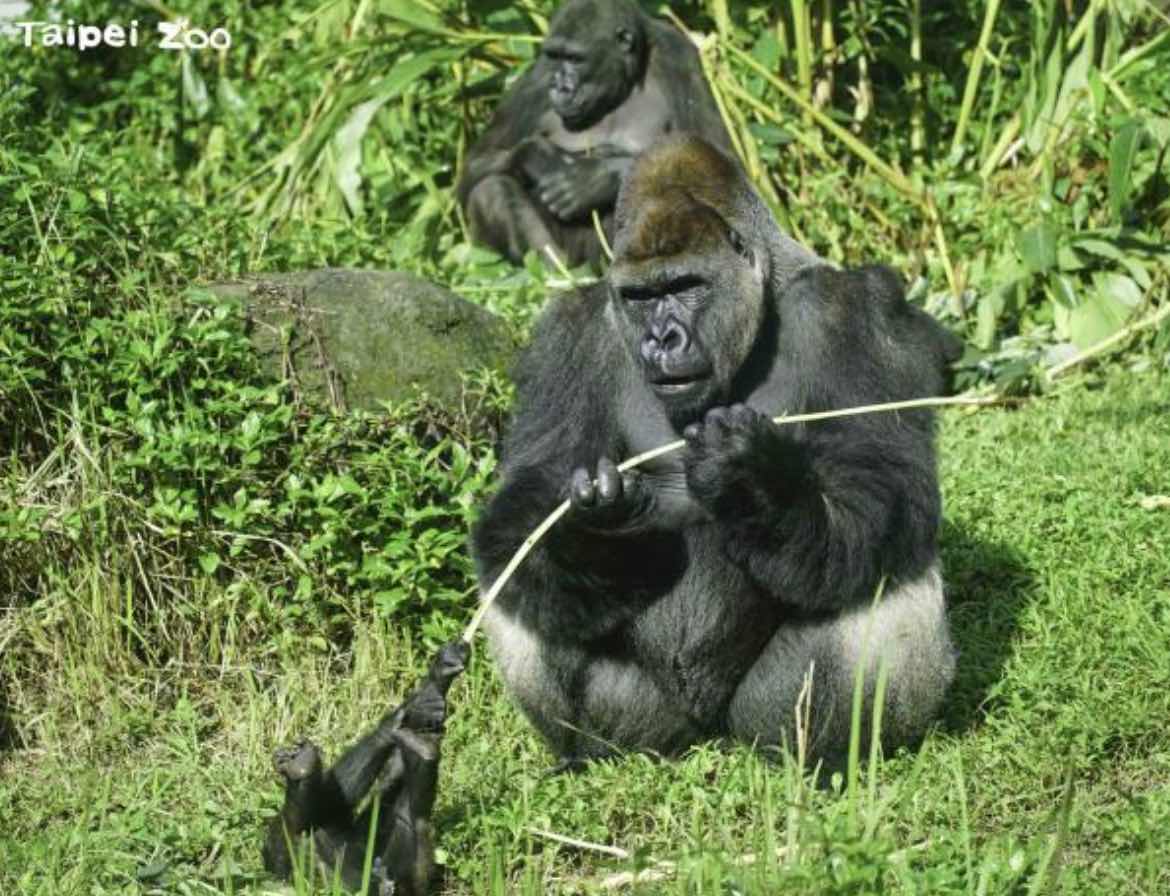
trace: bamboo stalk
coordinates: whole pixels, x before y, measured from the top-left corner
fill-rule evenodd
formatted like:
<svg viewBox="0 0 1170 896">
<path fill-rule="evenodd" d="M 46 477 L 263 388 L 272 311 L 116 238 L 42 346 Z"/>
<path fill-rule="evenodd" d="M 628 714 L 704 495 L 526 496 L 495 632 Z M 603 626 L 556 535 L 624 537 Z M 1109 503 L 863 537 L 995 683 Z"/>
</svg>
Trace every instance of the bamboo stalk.
<svg viewBox="0 0 1170 896">
<path fill-rule="evenodd" d="M 953 137 L 950 151 L 952 157 L 958 154 L 962 146 L 978 87 L 984 60 L 994 27 L 1001 0 L 989 0 L 985 13 L 981 33 L 973 56 L 964 91 L 959 117 Z"/>
<path fill-rule="evenodd" d="M 927 206 L 923 191 L 912 182 L 900 171 L 877 156 L 868 146 L 822 111 L 817 109 L 795 89 L 769 71 L 747 53 L 729 43 L 725 49 L 763 78 L 784 97 L 800 107 L 801 111 L 806 113 L 822 128 L 839 140 L 862 161 L 873 169 L 891 185 L 925 210 Z M 784 119 L 774 110 L 769 117 L 781 124 Z"/>
<path fill-rule="evenodd" d="M 913 0 L 911 11 L 911 31 L 910 56 L 915 66 L 909 82 L 913 98 L 913 105 L 911 113 L 911 133 L 910 138 L 912 159 L 915 166 L 920 166 L 925 160 L 925 89 L 921 71 L 922 55 L 922 19 L 921 0 Z"/>
<path fill-rule="evenodd" d="M 860 159 L 871 167 L 893 187 L 916 203 L 926 216 L 936 247 L 939 251 L 951 294 L 952 307 L 960 318 L 964 316 L 961 298 L 961 286 L 949 250 L 941 217 L 931 193 L 916 185 L 900 171 L 881 159 L 858 138 L 800 96 L 793 88 L 768 71 L 748 54 L 728 43 L 727 49 L 761 76 L 782 95 L 802 108 L 822 127 L 838 139 Z M 752 98 L 741 88 L 731 84 L 731 91 L 746 102 L 751 103 L 758 113 L 781 125 L 785 123 L 779 112 Z"/>
<path fill-rule="evenodd" d="M 773 418 L 774 423 L 781 426 L 875 413 L 946 406 L 987 406 L 1001 403 L 1005 400 L 996 396 L 977 396 L 963 395 L 950 397 L 932 397 L 867 405 L 798 415 L 783 415 Z M 569 511 L 569 500 L 564 500 L 527 537 L 483 596 L 479 606 L 462 634 L 462 639 L 469 644 L 481 625 L 482 620 L 518 567 L 544 536 Z M 620 472 L 632 469 L 656 458 L 675 451 L 685 445 L 685 440 L 680 439 L 647 451 L 625 460 L 616 467 Z"/>
<path fill-rule="evenodd" d="M 811 103 L 812 95 L 811 32 L 811 23 L 808 6 L 806 0 L 791 0 L 794 38 L 797 67 L 797 80 L 802 96 Z M 806 123 L 810 120 L 807 110 L 805 116 Z"/>
</svg>

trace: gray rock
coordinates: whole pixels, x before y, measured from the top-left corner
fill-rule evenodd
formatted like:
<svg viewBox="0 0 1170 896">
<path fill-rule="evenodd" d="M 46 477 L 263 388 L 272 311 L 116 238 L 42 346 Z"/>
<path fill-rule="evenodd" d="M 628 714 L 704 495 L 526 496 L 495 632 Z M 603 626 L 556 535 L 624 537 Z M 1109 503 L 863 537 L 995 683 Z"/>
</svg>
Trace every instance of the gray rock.
<svg viewBox="0 0 1170 896">
<path fill-rule="evenodd" d="M 304 395 L 325 399 L 338 408 L 356 407 L 377 410 L 378 402 L 412 396 L 414 384 L 449 407 L 459 402 L 461 372 L 486 367 L 508 371 L 515 356 L 516 343 L 505 320 L 443 288 L 405 273 L 339 269 L 325 269 L 307 272 L 248 276 L 240 280 L 212 285 L 212 292 L 245 303 L 252 341 L 276 376 L 288 377 Z"/>
</svg>

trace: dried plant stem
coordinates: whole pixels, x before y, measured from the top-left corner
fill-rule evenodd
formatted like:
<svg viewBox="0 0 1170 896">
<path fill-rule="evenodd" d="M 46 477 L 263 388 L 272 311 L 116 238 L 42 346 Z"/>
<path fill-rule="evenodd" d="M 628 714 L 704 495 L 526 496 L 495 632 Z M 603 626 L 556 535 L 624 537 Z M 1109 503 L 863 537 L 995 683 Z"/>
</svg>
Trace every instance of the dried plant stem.
<svg viewBox="0 0 1170 896">
<path fill-rule="evenodd" d="M 837 139 L 858 158 L 870 167 L 892 187 L 919 206 L 927 218 L 945 271 L 952 296 L 952 308 L 961 319 L 965 315 L 961 299 L 961 288 L 955 267 L 950 257 L 940 213 L 931 194 L 916 184 L 901 171 L 878 156 L 873 150 L 821 110 L 816 108 L 796 90 L 765 68 L 749 54 L 730 44 L 726 45 L 728 52 L 766 81 L 779 93 L 800 108 L 819 126 Z M 782 126 L 788 124 L 779 111 L 760 105 L 754 107 L 763 116 Z"/>
<path fill-rule="evenodd" d="M 629 851 L 620 847 L 578 839 L 542 829 L 529 827 L 528 832 L 534 835 L 563 845 L 582 850 L 600 853 L 622 860 L 628 860 L 632 857 Z"/>
<path fill-rule="evenodd" d="M 852 407 L 827 411 L 796 415 L 783 415 L 773 418 L 773 422 L 780 426 L 874 413 L 947 406 L 985 406 L 1003 403 L 1005 399 L 995 396 L 967 396 L 933 397 Z M 541 539 L 569 510 L 569 501 L 565 500 L 548 515 L 524 541 L 483 596 L 477 609 L 462 635 L 464 641 L 470 643 L 478 630 L 483 618 L 518 567 Z M 683 447 L 686 441 L 680 439 L 629 458 L 618 465 L 618 470 L 625 471 Z"/>
<path fill-rule="evenodd" d="M 1108 337 L 1098 342 L 1071 358 L 1048 368 L 1046 374 L 1049 381 L 1054 380 L 1072 368 L 1092 359 L 1124 341 L 1138 331 L 1153 327 L 1170 318 L 1170 301 L 1150 315 L 1125 327 Z"/>
</svg>

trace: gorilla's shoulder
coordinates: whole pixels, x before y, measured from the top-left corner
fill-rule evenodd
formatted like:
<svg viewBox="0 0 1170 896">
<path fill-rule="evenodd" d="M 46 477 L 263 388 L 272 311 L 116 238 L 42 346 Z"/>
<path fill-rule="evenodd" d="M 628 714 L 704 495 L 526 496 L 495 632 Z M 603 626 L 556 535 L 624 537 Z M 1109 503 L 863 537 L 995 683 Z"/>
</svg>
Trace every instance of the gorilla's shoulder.
<svg viewBox="0 0 1170 896">
<path fill-rule="evenodd" d="M 597 283 L 558 294 L 553 297 L 536 322 L 529 345 L 522 353 L 515 372 L 515 379 L 522 393 L 529 384 L 547 390 L 550 384 L 563 384 L 566 389 L 593 379 L 597 371 L 602 370 L 614 347 L 613 342 L 602 338 L 607 331 L 604 318 L 607 313 L 607 299 L 604 284 Z"/>
<path fill-rule="evenodd" d="M 681 68 L 683 60 L 697 59 L 698 51 L 694 43 L 673 23 L 660 18 L 651 16 L 647 18 L 647 29 L 651 44 L 657 52 L 667 59 L 672 60 Z"/>
<path fill-rule="evenodd" d="M 794 355 L 799 355 L 806 367 L 848 369 L 876 390 L 871 395 L 853 394 L 853 399 L 888 400 L 921 397 L 945 393 L 949 366 L 962 355 L 963 343 L 933 316 L 906 300 L 904 281 L 896 271 L 884 265 L 868 265 L 847 270 L 819 264 L 799 271 L 784 289 L 781 304 L 781 318 L 788 321 L 789 331 L 786 341 Z"/>
</svg>

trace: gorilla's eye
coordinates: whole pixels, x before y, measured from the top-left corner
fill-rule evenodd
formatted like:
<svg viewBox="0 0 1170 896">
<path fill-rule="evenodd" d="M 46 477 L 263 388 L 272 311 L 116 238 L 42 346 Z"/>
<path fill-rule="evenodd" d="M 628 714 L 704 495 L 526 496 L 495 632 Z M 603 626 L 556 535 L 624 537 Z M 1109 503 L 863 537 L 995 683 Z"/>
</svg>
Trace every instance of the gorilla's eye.
<svg viewBox="0 0 1170 896">
<path fill-rule="evenodd" d="M 653 290 L 641 287 L 629 286 L 622 286 L 619 291 L 620 297 L 627 302 L 634 303 L 646 302 L 657 297 L 657 293 Z"/>
<path fill-rule="evenodd" d="M 750 263 L 754 263 L 754 255 L 751 249 L 746 243 L 742 237 L 736 230 L 729 228 L 728 237 L 730 244 L 734 251 Z"/>
</svg>

